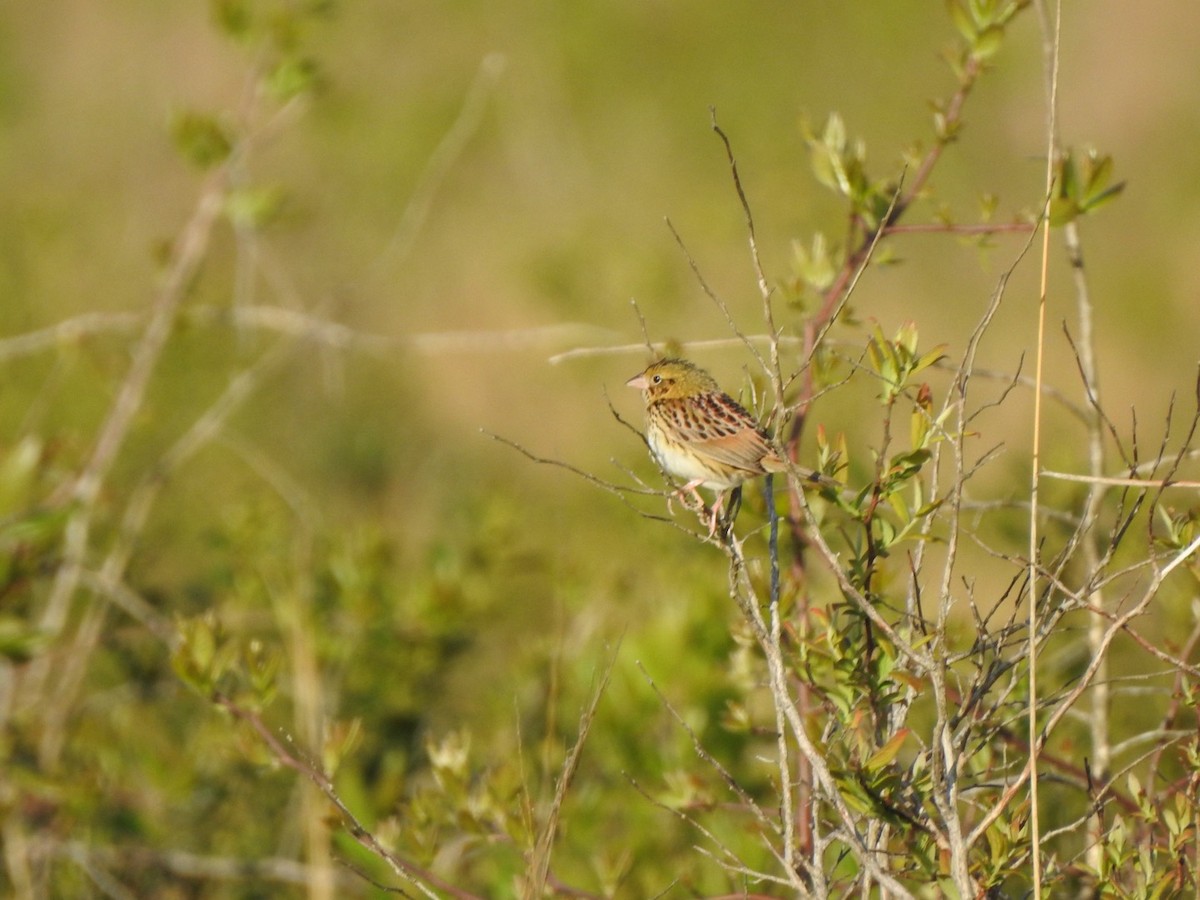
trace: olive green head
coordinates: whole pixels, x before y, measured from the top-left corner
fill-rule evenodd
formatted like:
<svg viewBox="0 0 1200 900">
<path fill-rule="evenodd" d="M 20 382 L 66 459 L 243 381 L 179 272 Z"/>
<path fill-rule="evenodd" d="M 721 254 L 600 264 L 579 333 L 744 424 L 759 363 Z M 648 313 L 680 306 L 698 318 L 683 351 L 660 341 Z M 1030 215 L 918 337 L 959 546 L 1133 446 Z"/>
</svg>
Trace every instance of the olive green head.
<svg viewBox="0 0 1200 900">
<path fill-rule="evenodd" d="M 719 391 L 718 384 L 708 373 L 686 360 L 675 358 L 668 358 L 654 362 L 641 373 L 626 382 L 627 386 L 643 390 L 647 402 L 692 397 Z"/>
</svg>

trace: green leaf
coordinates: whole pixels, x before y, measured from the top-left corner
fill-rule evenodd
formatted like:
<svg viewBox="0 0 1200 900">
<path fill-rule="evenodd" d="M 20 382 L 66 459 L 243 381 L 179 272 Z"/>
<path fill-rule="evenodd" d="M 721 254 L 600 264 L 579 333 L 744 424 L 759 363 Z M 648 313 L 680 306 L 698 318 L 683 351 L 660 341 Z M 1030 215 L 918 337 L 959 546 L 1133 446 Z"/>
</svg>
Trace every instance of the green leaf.
<svg viewBox="0 0 1200 900">
<path fill-rule="evenodd" d="M 910 729 L 902 728 L 895 733 L 886 743 L 867 760 L 863 767 L 869 772 L 876 772 L 891 764 L 895 759 L 910 733 Z"/>
<path fill-rule="evenodd" d="M 1072 221 L 1078 217 L 1081 211 L 1077 204 L 1071 199 L 1064 197 L 1056 197 L 1051 200 L 1048 212 L 1049 226 L 1058 227 Z"/>
<path fill-rule="evenodd" d="M 924 410 L 918 409 L 910 415 L 910 445 L 914 447 L 925 447 L 929 433 L 929 417 L 925 414 Z"/>
<path fill-rule="evenodd" d="M 288 57 L 281 61 L 267 76 L 266 83 L 268 92 L 279 101 L 284 102 L 313 89 L 319 81 L 319 69 L 314 60 L 298 57 Z"/>
<path fill-rule="evenodd" d="M 1058 175 L 1060 196 L 1075 197 L 1079 195 L 1079 183 L 1076 166 L 1072 156 L 1068 154 L 1062 160 Z"/>
<path fill-rule="evenodd" d="M 894 525 L 885 518 L 880 517 L 875 520 L 879 533 L 878 543 L 881 550 L 885 550 L 896 543 L 896 529 Z"/>
<path fill-rule="evenodd" d="M 1003 28 L 996 26 L 990 26 L 980 32 L 972 44 L 972 52 L 975 57 L 981 60 L 987 59 L 995 55 L 1002 45 L 1004 34 Z"/>
<path fill-rule="evenodd" d="M 337 721 L 330 727 L 322 748 L 322 764 L 324 773 L 332 778 L 340 766 L 342 761 L 356 749 L 362 738 L 362 721 L 357 717 L 348 721 Z"/>
<path fill-rule="evenodd" d="M 49 635 L 31 625 L 23 619 L 11 616 L 0 617 L 0 656 L 12 663 L 20 664 L 28 662 L 49 645 Z"/>
<path fill-rule="evenodd" d="M 185 112 L 175 114 L 171 123 L 171 133 L 177 148 L 190 163 L 202 169 L 207 169 L 219 164 L 228 158 L 232 150 L 233 140 L 223 125 L 211 116 L 194 112 Z"/>
<path fill-rule="evenodd" d="M 49 546 L 58 540 L 70 514 L 70 509 L 61 507 L 54 509 L 42 509 L 15 518 L 0 527 L 0 545 L 7 553 L 14 554 L 18 547 L 33 547 L 43 552 L 49 550 Z"/>
<path fill-rule="evenodd" d="M 244 670 L 255 693 L 255 702 L 261 707 L 270 703 L 276 691 L 276 678 L 282 662 L 281 654 L 276 648 L 267 646 L 257 639 L 249 641 L 244 650 L 242 663 Z"/>
<path fill-rule="evenodd" d="M 181 680 L 203 695 L 208 696 L 216 689 L 217 683 L 236 661 L 236 646 L 228 641 L 215 616 L 210 613 L 188 619 L 181 619 L 176 626 L 178 640 L 171 659 L 172 666 Z"/>
<path fill-rule="evenodd" d="M 1088 180 L 1088 192 L 1103 191 L 1111 181 L 1114 165 L 1112 157 L 1108 155 L 1097 156 L 1093 154 L 1090 159 L 1091 163 Z"/>
<path fill-rule="evenodd" d="M 919 693 L 928 689 L 929 685 L 928 679 L 923 678 L 912 673 L 901 670 L 897 670 L 892 673 L 892 678 L 911 690 Z"/>
<path fill-rule="evenodd" d="M 1110 202 L 1122 193 L 1125 187 L 1125 182 L 1120 182 L 1097 194 L 1089 194 L 1084 207 L 1086 212 L 1091 212 Z"/>
<path fill-rule="evenodd" d="M 846 132 L 844 120 L 838 113 L 831 113 L 827 121 L 826 127 L 822 136 L 822 143 L 835 155 L 840 155 L 844 152 L 846 144 Z"/>
<path fill-rule="evenodd" d="M 31 435 L 27 435 L 10 448 L 0 460 L 0 514 L 10 515 L 24 505 L 35 483 L 44 455 L 44 446 L 41 440 Z"/>
<path fill-rule="evenodd" d="M 953 23 L 963 38 L 969 43 L 973 44 L 976 36 L 976 29 L 973 21 L 963 3 L 958 0 L 948 0 L 947 7 Z"/>
<path fill-rule="evenodd" d="M 236 40 L 243 41 L 249 36 L 253 23 L 253 15 L 250 8 L 250 3 L 245 0 L 212 0 L 211 4 L 212 16 L 218 28 Z"/>
<path fill-rule="evenodd" d="M 277 217 L 285 199 L 284 191 L 276 186 L 262 186 L 258 187 L 243 187 L 232 190 L 225 196 L 225 212 L 234 228 L 258 230 Z"/>
<path fill-rule="evenodd" d="M 941 344 L 931 350 L 918 358 L 915 364 L 910 371 L 910 375 L 915 374 L 935 364 L 946 356 L 947 344 Z"/>
<path fill-rule="evenodd" d="M 892 456 L 889 467 L 889 475 L 900 477 L 908 476 L 920 470 L 932 457 L 932 450 L 923 447 Z"/>
<path fill-rule="evenodd" d="M 1166 827 L 1169 834 L 1174 835 L 1180 834 L 1181 826 L 1180 821 L 1174 810 L 1168 807 L 1164 807 L 1161 812 L 1162 820 Z"/>
<path fill-rule="evenodd" d="M 794 274 L 808 286 L 818 291 L 823 291 L 831 284 L 836 274 L 836 268 L 830 254 L 825 235 L 818 231 L 812 238 L 811 247 L 807 248 L 798 241 L 793 241 L 793 261 L 792 266 Z"/>
</svg>

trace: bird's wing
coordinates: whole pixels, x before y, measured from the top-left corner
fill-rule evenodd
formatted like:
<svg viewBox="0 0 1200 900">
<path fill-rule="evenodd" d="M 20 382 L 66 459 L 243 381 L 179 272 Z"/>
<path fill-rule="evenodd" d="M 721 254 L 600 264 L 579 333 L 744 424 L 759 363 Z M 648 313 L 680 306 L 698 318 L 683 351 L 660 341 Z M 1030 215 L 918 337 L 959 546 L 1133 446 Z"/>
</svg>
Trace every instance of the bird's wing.
<svg viewBox="0 0 1200 900">
<path fill-rule="evenodd" d="M 668 412 L 681 438 L 698 454 L 720 463 L 755 474 L 764 473 L 764 460 L 778 458 L 769 438 L 750 414 L 726 394 L 708 393 L 692 397 L 685 401 L 673 401 Z"/>
</svg>

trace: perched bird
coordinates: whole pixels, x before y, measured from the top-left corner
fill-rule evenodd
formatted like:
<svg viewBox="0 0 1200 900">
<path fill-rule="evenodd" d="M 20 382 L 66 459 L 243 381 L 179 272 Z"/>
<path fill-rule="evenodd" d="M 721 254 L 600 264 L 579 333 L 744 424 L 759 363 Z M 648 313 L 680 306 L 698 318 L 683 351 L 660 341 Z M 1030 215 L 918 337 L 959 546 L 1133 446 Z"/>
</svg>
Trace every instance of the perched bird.
<svg viewBox="0 0 1200 900">
<path fill-rule="evenodd" d="M 769 473 L 788 471 L 788 463 L 775 448 L 770 437 L 749 412 L 723 391 L 708 373 L 686 360 L 669 357 L 655 362 L 627 382 L 627 386 L 642 390 L 646 408 L 646 438 L 653 457 L 666 472 L 685 481 L 683 489 L 704 503 L 696 489 L 702 487 L 718 492 L 711 514 L 710 535 L 715 531 L 719 512 L 726 492 L 753 478 Z M 802 477 L 822 486 L 833 485 L 832 479 L 800 469 Z"/>
</svg>

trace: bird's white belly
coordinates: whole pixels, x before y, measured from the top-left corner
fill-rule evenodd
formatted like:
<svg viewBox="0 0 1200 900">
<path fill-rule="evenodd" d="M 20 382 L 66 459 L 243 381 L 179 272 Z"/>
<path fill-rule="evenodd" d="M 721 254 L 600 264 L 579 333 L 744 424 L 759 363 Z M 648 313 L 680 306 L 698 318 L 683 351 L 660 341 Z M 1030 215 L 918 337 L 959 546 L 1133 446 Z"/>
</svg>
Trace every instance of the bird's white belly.
<svg viewBox="0 0 1200 900">
<path fill-rule="evenodd" d="M 666 439 L 659 428 L 652 427 L 647 430 L 647 439 L 651 450 L 658 464 L 670 474 L 689 483 L 695 482 L 706 488 L 717 491 L 725 491 L 742 483 L 745 478 L 737 477 L 738 473 L 731 473 L 733 477 L 725 477 L 713 467 L 706 466 L 695 454 Z"/>
</svg>

